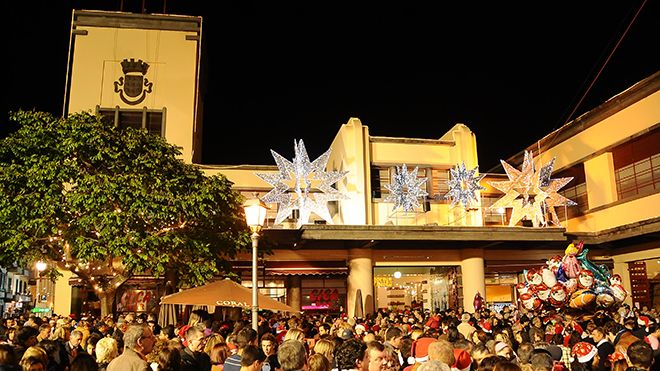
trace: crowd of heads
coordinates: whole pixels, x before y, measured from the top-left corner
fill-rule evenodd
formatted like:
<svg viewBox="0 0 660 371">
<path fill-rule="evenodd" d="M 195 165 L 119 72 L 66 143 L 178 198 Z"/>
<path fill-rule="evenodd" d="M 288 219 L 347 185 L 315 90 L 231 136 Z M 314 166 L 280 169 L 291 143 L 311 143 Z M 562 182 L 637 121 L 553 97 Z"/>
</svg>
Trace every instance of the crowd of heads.
<svg viewBox="0 0 660 371">
<path fill-rule="evenodd" d="M 498 311 L 485 308 L 475 313 L 465 313 L 461 310 L 430 311 L 421 309 L 381 310 L 364 318 L 349 318 L 343 315 L 263 313 L 255 331 L 247 315 L 235 320 L 218 319 L 202 309 L 189 313 L 188 322 L 159 326 L 154 315 L 120 315 L 116 321 L 110 316 L 103 318 L 86 317 L 78 320 L 68 317 L 20 317 L 0 320 L 0 370 L 54 370 L 58 371 L 101 370 L 125 370 L 132 361 L 155 370 L 296 371 L 358 371 L 521 370 L 575 371 L 588 370 L 651 370 L 658 362 L 660 331 L 658 314 L 655 310 L 622 308 L 617 312 L 600 312 L 588 314 L 560 312 L 533 313 L 510 306 Z"/>
</svg>

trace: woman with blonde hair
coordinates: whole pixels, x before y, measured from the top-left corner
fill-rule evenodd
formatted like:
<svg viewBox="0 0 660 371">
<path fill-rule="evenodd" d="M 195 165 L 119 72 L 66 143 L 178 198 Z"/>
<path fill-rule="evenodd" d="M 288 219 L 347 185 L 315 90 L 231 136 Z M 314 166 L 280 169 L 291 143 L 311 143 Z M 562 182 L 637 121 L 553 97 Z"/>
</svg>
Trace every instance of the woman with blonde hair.
<svg viewBox="0 0 660 371">
<path fill-rule="evenodd" d="M 334 360 L 333 357 L 335 346 L 335 342 L 327 339 L 319 339 L 316 343 L 313 349 L 315 354 L 320 354 L 324 355 L 327 360 L 328 360 L 330 365 L 332 365 Z"/>
<path fill-rule="evenodd" d="M 226 344 L 226 342 L 223 336 L 214 332 L 207 337 L 205 341 L 206 341 L 204 349 L 204 352 L 210 356 L 211 352 L 213 348 L 216 344 Z"/>
<path fill-rule="evenodd" d="M 112 360 L 118 356 L 118 348 L 117 343 L 115 339 L 108 337 L 106 337 L 99 340 L 96 344 L 95 351 L 96 357 L 96 361 L 98 365 L 100 371 L 105 371 L 108 365 Z"/>
<path fill-rule="evenodd" d="M 309 371 L 330 371 L 331 367 L 329 361 L 324 355 L 319 353 L 316 353 L 309 357 L 307 362 Z"/>
<path fill-rule="evenodd" d="M 301 329 L 297 328 L 290 328 L 286 333 L 283 339 L 283 341 L 285 341 L 291 339 L 299 341 L 303 343 L 305 343 L 305 335 L 303 331 Z"/>
<path fill-rule="evenodd" d="M 36 364 L 41 363 L 43 366 L 43 370 L 45 371 L 46 367 L 48 364 L 48 356 L 45 350 L 38 346 L 31 346 L 26 349 L 19 363 L 20 366 L 25 370 L 30 370 L 35 369 Z M 39 362 L 34 361 L 38 360 Z"/>
</svg>

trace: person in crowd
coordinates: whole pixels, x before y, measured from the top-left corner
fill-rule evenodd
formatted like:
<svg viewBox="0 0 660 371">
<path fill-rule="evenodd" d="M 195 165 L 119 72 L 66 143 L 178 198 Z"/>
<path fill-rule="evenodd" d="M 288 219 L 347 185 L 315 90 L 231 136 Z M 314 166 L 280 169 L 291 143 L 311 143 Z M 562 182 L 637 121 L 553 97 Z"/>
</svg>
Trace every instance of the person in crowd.
<svg viewBox="0 0 660 371">
<path fill-rule="evenodd" d="M 182 351 L 181 358 L 181 367 L 182 371 L 209 371 L 211 368 L 211 363 L 210 358 L 207 354 L 203 352 L 204 348 L 204 343 L 205 335 L 201 325 L 195 325 L 190 327 L 189 327 L 185 334 L 186 344 Z"/>
<path fill-rule="evenodd" d="M 25 350 L 23 355 L 20 361 L 21 366 L 24 367 L 28 359 L 39 359 L 41 364 L 43 365 L 45 371 L 48 364 L 48 356 L 43 348 L 36 346 L 30 346 Z"/>
<path fill-rule="evenodd" d="M 597 348 L 593 345 L 587 342 L 579 342 L 572 347 L 571 353 L 574 358 L 574 360 L 571 365 L 571 370 L 577 371 L 588 370 L 590 371 L 593 370 L 592 364 L 594 358 L 597 354 Z"/>
<path fill-rule="evenodd" d="M 635 368 L 636 371 L 640 371 L 644 370 L 647 371 L 651 369 L 653 362 L 653 351 L 650 345 L 643 340 L 639 340 L 632 343 L 627 349 L 627 357 L 631 366 Z"/>
<path fill-rule="evenodd" d="M 279 346 L 278 353 L 278 363 L 279 361 L 281 371 L 298 371 L 305 370 L 307 365 L 307 353 L 305 348 L 301 342 L 294 340 L 286 340 Z M 346 342 L 357 342 L 357 340 L 350 340 Z"/>
<path fill-rule="evenodd" d="M 39 331 L 33 327 L 28 326 L 20 327 L 16 333 L 15 341 L 14 345 L 17 358 L 22 358 L 23 354 L 27 348 L 31 347 L 37 344 L 37 338 Z"/>
<path fill-rule="evenodd" d="M 235 339 L 237 348 L 237 352 L 225 360 L 224 371 L 240 371 L 241 365 L 241 358 L 242 352 L 245 347 L 249 345 L 257 345 L 257 332 L 253 329 L 249 327 L 242 327 L 236 335 Z"/>
<path fill-rule="evenodd" d="M 260 371 L 264 362 L 266 357 L 262 350 L 258 346 L 254 345 L 249 345 L 243 348 L 241 359 L 241 371 Z"/>
<path fill-rule="evenodd" d="M 112 360 L 108 366 L 106 371 L 144 371 L 149 369 L 149 365 L 146 361 L 146 355 L 151 352 L 156 341 L 155 337 L 148 326 L 135 324 L 128 326 L 123 336 L 124 350 L 121 355 Z"/>
<path fill-rule="evenodd" d="M 44 360 L 38 357 L 28 357 L 26 358 L 22 358 L 19 364 L 23 371 L 46 371 L 46 365 L 44 362 Z"/>
<path fill-rule="evenodd" d="M 9 344 L 5 343 L 0 343 L 0 370 L 5 371 L 14 371 L 19 369 L 18 363 L 16 357 L 13 347 Z"/>
<path fill-rule="evenodd" d="M 367 347 L 364 343 L 355 339 L 350 339 L 345 341 L 336 348 L 335 357 L 336 366 L 338 370 L 346 371 L 357 370 L 361 370 L 365 359 L 365 354 Z M 281 358 L 278 354 L 278 358 L 282 364 Z"/>
<path fill-rule="evenodd" d="M 385 333 L 385 338 L 384 347 L 390 348 L 388 352 L 396 354 L 399 361 L 399 364 L 404 365 L 404 359 L 401 353 L 400 348 L 401 342 L 404 336 L 403 331 L 398 327 L 392 326 L 387 329 Z"/>
<path fill-rule="evenodd" d="M 85 349 L 86 353 L 90 354 L 94 358 L 96 358 L 95 353 L 96 344 L 102 337 L 99 333 L 95 332 L 91 332 L 87 340 Z"/>
<path fill-rule="evenodd" d="M 313 353 L 319 353 L 325 356 L 329 362 L 332 369 L 334 366 L 334 354 L 335 344 L 333 341 L 324 338 L 319 340 L 315 345 L 313 349 Z"/>
<path fill-rule="evenodd" d="M 606 371 L 610 370 L 611 365 L 609 361 L 609 356 L 615 351 L 614 347 L 607 338 L 605 333 L 602 327 L 595 327 L 591 332 L 591 337 L 593 341 L 597 348 L 598 353 L 597 355 L 598 359 L 598 363 L 595 369 L 599 371 Z"/>
<path fill-rule="evenodd" d="M 37 336 L 37 341 L 40 342 L 44 340 L 49 339 L 51 334 L 51 328 L 50 324 L 46 322 L 47 323 L 42 323 L 39 327 L 39 333 Z"/>
<path fill-rule="evenodd" d="M 77 354 L 85 352 L 81 345 L 83 334 L 80 330 L 75 330 L 71 332 L 71 333 L 68 341 L 64 343 L 64 350 L 67 356 L 67 364 L 70 364 L 77 355 Z"/>
<path fill-rule="evenodd" d="M 118 357 L 118 348 L 116 340 L 110 337 L 105 337 L 97 341 L 95 348 L 95 352 L 94 352 L 98 366 L 99 371 L 105 371 L 110 363 L 114 358 Z"/>
<path fill-rule="evenodd" d="M 472 326 L 469 322 L 471 317 L 469 313 L 463 313 L 461 317 L 461 322 L 456 328 L 460 334 L 462 334 L 465 339 L 471 339 L 472 335 L 476 330 L 476 328 Z"/>
<path fill-rule="evenodd" d="M 225 361 L 230 355 L 230 349 L 226 343 L 216 343 L 214 347 L 211 350 L 209 356 L 212 365 L 211 370 L 214 371 L 223 371 Z M 272 371 L 275 371 L 275 368 L 271 368 Z M 273 355 L 276 357 L 276 354 Z"/>
<path fill-rule="evenodd" d="M 309 357 L 307 361 L 308 365 L 308 371 L 331 371 L 330 363 L 325 356 L 319 353 L 315 353 Z"/>
<path fill-rule="evenodd" d="M 79 352 L 76 356 L 71 363 L 69 371 L 98 371 L 98 365 L 93 356 L 89 354 L 84 352 Z"/>
<path fill-rule="evenodd" d="M 182 363 L 181 352 L 179 348 L 171 345 L 169 345 L 160 349 L 155 366 L 155 368 L 152 364 L 152 368 L 155 371 L 180 371 Z"/>
<path fill-rule="evenodd" d="M 267 333 L 262 336 L 261 341 L 261 348 L 266 356 L 263 367 L 264 371 L 274 370 L 279 368 L 279 363 L 277 360 L 277 347 L 278 345 L 275 336 L 271 333 Z"/>
</svg>

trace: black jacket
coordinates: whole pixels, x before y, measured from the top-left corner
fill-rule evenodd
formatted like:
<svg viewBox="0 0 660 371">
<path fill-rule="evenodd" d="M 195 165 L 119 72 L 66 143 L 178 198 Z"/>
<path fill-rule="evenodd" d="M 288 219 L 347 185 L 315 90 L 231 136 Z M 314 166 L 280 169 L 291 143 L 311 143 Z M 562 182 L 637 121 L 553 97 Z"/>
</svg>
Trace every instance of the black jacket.
<svg viewBox="0 0 660 371">
<path fill-rule="evenodd" d="M 181 371 L 211 371 L 211 364 L 209 356 L 203 352 L 192 352 L 189 348 L 185 347 L 181 353 Z"/>
</svg>

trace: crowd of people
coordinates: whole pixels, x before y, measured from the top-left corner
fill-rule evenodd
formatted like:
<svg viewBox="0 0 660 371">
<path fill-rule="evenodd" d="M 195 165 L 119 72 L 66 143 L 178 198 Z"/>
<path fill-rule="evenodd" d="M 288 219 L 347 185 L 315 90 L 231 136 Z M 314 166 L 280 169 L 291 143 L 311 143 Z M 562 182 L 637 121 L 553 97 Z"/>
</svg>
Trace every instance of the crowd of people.
<svg viewBox="0 0 660 371">
<path fill-rule="evenodd" d="M 556 312 L 533 313 L 510 306 L 498 311 L 484 308 L 474 313 L 464 313 L 461 309 L 431 312 L 415 309 L 392 311 L 381 310 L 364 318 L 348 318 L 344 315 L 313 315 L 304 313 L 288 316 L 276 313 L 260 315 L 258 329 L 254 331 L 247 316 L 235 321 L 215 319 L 213 315 L 199 309 L 190 313 L 187 323 L 170 324 L 161 328 L 153 314 L 129 314 L 99 318 L 89 316 L 78 319 L 58 316 L 43 318 L 31 316 L 0 320 L 0 370 L 109 371 L 153 370 L 212 371 L 454 371 L 485 370 L 506 371 L 517 370 L 570 371 L 593 370 L 660 370 L 660 317 L 655 309 L 622 307 L 616 312 L 599 312 L 587 314 Z"/>
</svg>

